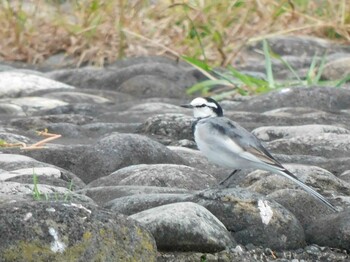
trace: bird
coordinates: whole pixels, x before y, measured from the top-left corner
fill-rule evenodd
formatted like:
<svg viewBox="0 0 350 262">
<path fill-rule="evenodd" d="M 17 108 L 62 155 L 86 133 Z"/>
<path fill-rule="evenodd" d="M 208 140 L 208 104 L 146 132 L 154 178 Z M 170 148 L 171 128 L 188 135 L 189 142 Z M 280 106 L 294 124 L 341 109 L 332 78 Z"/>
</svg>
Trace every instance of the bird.
<svg viewBox="0 0 350 262">
<path fill-rule="evenodd" d="M 298 185 L 333 211 L 336 212 L 337 210 L 326 198 L 301 181 L 270 154 L 257 137 L 241 126 L 228 118 L 224 117 L 222 108 L 217 101 L 209 97 L 197 97 L 188 104 L 181 105 L 181 107 L 192 109 L 195 120 L 192 125 L 192 129 L 195 141 L 199 150 L 207 157 L 209 161 L 226 168 L 234 169 L 234 171 L 225 179 L 218 184 L 222 184 L 231 178 L 235 174 L 241 170 L 253 168 L 267 171 L 284 176 Z"/>
</svg>

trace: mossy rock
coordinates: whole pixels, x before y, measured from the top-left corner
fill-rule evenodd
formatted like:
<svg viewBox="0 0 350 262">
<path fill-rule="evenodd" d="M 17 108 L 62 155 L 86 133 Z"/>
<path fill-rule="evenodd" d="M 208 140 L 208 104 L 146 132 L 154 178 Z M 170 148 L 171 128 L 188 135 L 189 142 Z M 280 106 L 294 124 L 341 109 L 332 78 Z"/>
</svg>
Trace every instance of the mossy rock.
<svg viewBox="0 0 350 262">
<path fill-rule="evenodd" d="M 136 222 L 121 215 L 115 215 L 92 206 L 84 206 L 71 203 L 53 202 L 22 202 L 0 205 L 0 261 L 156 261 L 156 255 L 157 251 L 154 239 L 150 233 Z"/>
</svg>

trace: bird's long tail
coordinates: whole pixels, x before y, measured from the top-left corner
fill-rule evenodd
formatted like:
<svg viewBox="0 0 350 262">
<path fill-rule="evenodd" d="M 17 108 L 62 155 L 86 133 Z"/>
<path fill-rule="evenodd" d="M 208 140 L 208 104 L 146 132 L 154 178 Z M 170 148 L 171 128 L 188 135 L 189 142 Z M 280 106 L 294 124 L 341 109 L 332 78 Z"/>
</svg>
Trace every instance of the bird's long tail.
<svg viewBox="0 0 350 262">
<path fill-rule="evenodd" d="M 313 196 L 324 204 L 328 207 L 335 212 L 337 212 L 337 209 L 324 197 L 313 189 L 308 186 L 299 180 L 295 175 L 288 171 L 289 170 L 283 169 L 285 170 L 280 170 L 279 173 L 285 177 L 291 180 L 295 183 L 302 187 L 304 190 Z"/>
</svg>

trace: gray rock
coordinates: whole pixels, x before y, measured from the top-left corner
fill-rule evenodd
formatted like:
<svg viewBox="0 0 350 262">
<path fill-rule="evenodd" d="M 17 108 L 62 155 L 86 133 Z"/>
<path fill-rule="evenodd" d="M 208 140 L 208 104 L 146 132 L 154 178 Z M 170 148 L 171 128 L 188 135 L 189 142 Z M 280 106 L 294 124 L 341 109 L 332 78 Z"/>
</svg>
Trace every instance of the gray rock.
<svg viewBox="0 0 350 262">
<path fill-rule="evenodd" d="M 76 186 L 73 181 L 69 182 L 64 180 L 60 177 L 58 178 L 50 176 L 39 176 L 37 180 L 38 180 L 38 183 L 49 186 L 59 187 L 68 188 L 66 189 L 76 190 L 82 188 L 81 186 Z M 7 182 L 17 182 L 23 184 L 33 184 L 33 175 L 20 175 L 22 176 L 18 176 L 4 180 Z M 10 174 L 14 174 L 12 173 L 10 172 Z M 0 176 L 2 175 L 1 173 Z"/>
<path fill-rule="evenodd" d="M 135 123 L 105 123 L 97 122 L 89 123 L 84 125 L 80 125 L 71 123 L 58 122 L 60 123 L 47 123 L 46 127 L 49 133 L 59 134 L 63 136 L 59 140 L 54 141 L 57 143 L 65 144 L 69 141 L 74 143 L 74 140 L 71 140 L 72 138 L 79 139 L 79 142 L 85 144 L 89 143 L 90 144 L 95 142 L 99 138 L 103 136 L 108 135 L 115 132 L 124 133 L 136 133 L 140 125 L 141 124 Z"/>
<path fill-rule="evenodd" d="M 217 252 L 234 246 L 234 241 L 225 227 L 216 217 L 203 207 L 194 203 L 187 202 L 175 203 L 149 209 L 135 214 L 130 217 L 138 221 L 151 231 L 155 239 L 159 250 L 172 251 L 188 251 L 211 252 Z"/>
<path fill-rule="evenodd" d="M 344 172 L 340 174 L 339 178 L 347 182 L 348 183 L 350 183 L 350 170 L 348 170 L 344 171 Z"/>
<path fill-rule="evenodd" d="M 343 109 L 347 109 L 349 106 L 350 94 L 350 90 L 340 88 L 322 87 L 305 88 L 301 87 L 295 87 L 293 88 L 285 88 L 278 91 L 268 93 L 263 95 L 257 96 L 245 102 L 238 105 L 235 109 L 238 110 L 256 112 L 263 112 L 274 109 L 284 107 L 305 107 L 305 106 L 316 109 L 332 112 Z"/>
<path fill-rule="evenodd" d="M 303 57 L 291 55 L 283 55 L 282 58 L 284 61 L 283 63 L 280 59 L 271 58 L 273 77 L 282 83 L 288 79 L 289 83 L 291 80 L 300 81 L 300 79 L 305 79 L 308 73 L 310 67 L 313 60 L 317 61 L 319 64 L 322 59 L 322 56 L 307 56 Z M 265 58 L 262 54 L 255 58 L 251 57 L 252 53 L 248 51 L 247 53 L 247 57 L 242 64 L 238 63 L 236 68 L 242 73 L 252 76 L 256 78 L 267 80 L 266 73 L 266 65 Z M 289 64 L 294 70 L 293 72 L 286 66 L 284 62 Z M 299 80 L 295 75 L 294 72 L 297 74 L 299 78 Z"/>
<path fill-rule="evenodd" d="M 325 64 L 322 75 L 325 79 L 330 80 L 340 80 L 346 77 L 350 77 L 350 54 L 346 55 L 342 57 Z"/>
<path fill-rule="evenodd" d="M 284 138 L 275 140 L 268 143 L 268 147 L 271 151 L 286 154 L 290 154 L 311 155 L 324 157 L 329 158 L 340 158 L 345 157 L 349 155 L 350 147 L 350 136 L 347 134 L 326 133 L 318 135 L 309 134 L 311 135 L 300 136 L 288 138 Z"/>
<path fill-rule="evenodd" d="M 289 108 L 282 108 L 274 110 L 270 110 L 263 113 L 241 111 L 237 111 L 233 112 L 231 111 L 225 112 L 225 116 L 237 122 L 247 129 L 252 130 L 264 126 L 295 126 L 315 124 L 326 125 L 332 125 L 344 128 L 350 130 L 350 114 L 344 113 L 339 113 L 339 111 L 333 113 L 325 112 L 318 110 L 309 109 L 305 112 L 305 108 L 293 108 L 287 107 Z"/>
<path fill-rule="evenodd" d="M 60 169 L 53 167 L 37 167 L 33 166 L 33 167 L 14 170 L 10 171 L 6 171 L 0 172 L 0 181 L 15 182 L 26 184 L 30 184 L 34 183 L 34 176 L 38 183 L 52 186 L 68 188 L 72 190 L 83 188 L 84 183 L 81 181 L 79 179 L 77 185 L 74 184 L 74 180 L 69 179 L 65 178 Z"/>
<path fill-rule="evenodd" d="M 179 85 L 175 82 L 163 76 L 151 75 L 137 75 L 123 82 L 118 89 L 121 93 L 122 92 L 133 95 L 140 98 L 145 97 L 145 98 L 152 97 L 161 97 L 182 98 L 186 97 L 186 95 L 184 87 Z"/>
<path fill-rule="evenodd" d="M 110 71 L 106 71 L 100 68 L 90 67 L 83 67 L 85 68 L 71 69 L 64 69 L 51 71 L 46 73 L 47 77 L 57 81 L 63 82 L 70 85 L 80 88 L 92 88 L 97 89 L 102 80 L 101 78 L 104 76 L 106 77 L 111 75 L 114 72 Z"/>
<path fill-rule="evenodd" d="M 329 208 L 324 205 L 317 203 L 313 197 L 312 199 L 308 193 L 303 190 L 283 189 L 274 191 L 273 193 L 267 195 L 267 198 L 273 200 L 277 202 L 294 214 L 305 230 L 309 226 L 313 224 L 315 220 L 319 219 L 320 217 L 324 215 L 333 213 Z"/>
<path fill-rule="evenodd" d="M 95 180 L 87 185 L 90 187 L 126 185 L 150 186 L 183 188 L 189 190 L 198 190 L 208 188 L 216 184 L 216 179 L 203 171 L 190 167 L 182 165 L 166 164 L 154 164 L 148 165 L 143 164 L 139 165 L 134 165 L 123 168 L 120 169 L 107 176 Z"/>
<path fill-rule="evenodd" d="M 2 169 L 10 171 L 15 169 L 27 167 L 33 165 L 40 167 L 38 166 L 47 166 L 47 164 L 43 163 L 40 164 L 40 162 L 30 157 L 21 155 L 13 154 L 0 154 L 0 166 Z"/>
<path fill-rule="evenodd" d="M 138 129 L 141 124 L 137 123 L 111 123 L 97 122 L 93 122 L 95 123 L 91 123 L 84 125 L 80 126 L 81 130 L 83 131 L 85 136 L 92 138 L 95 138 L 103 136 L 114 132 L 125 133 L 136 133 Z"/>
<path fill-rule="evenodd" d="M 0 66 L 0 72 L 7 71 L 11 71 L 15 69 L 15 68 L 9 65 L 4 65 L 1 61 Z"/>
<path fill-rule="evenodd" d="M 109 122 L 132 123 L 142 123 L 148 118 L 160 112 L 172 112 L 179 109 L 171 103 L 179 103 L 178 99 L 174 102 L 175 101 L 168 101 L 168 99 L 162 98 L 156 99 L 149 99 L 132 101 L 128 101 L 121 103 L 117 103 L 113 105 L 108 105 L 107 110 L 98 116 L 100 122 Z"/>
<path fill-rule="evenodd" d="M 144 78 L 147 76 L 147 85 L 155 90 L 147 94 L 151 93 L 158 97 L 160 96 L 161 92 L 159 92 L 165 89 L 156 83 L 161 79 L 167 83 L 173 83 L 177 90 L 182 90 L 185 95 L 185 88 L 191 86 L 197 82 L 198 78 L 198 73 L 190 69 L 169 63 L 157 63 L 159 62 L 145 63 L 140 63 L 120 68 L 116 68 L 110 67 L 103 70 L 92 68 L 75 69 L 55 71 L 47 74 L 50 78 L 67 83 L 77 87 L 86 88 L 96 88 L 114 90 L 118 90 L 122 87 L 124 92 L 130 88 L 129 94 L 140 94 L 134 90 L 139 86 L 137 78 L 130 83 L 126 82 L 130 79 L 140 76 Z M 175 96 L 180 95 L 178 91 Z M 168 96 L 168 91 L 164 95 Z"/>
<path fill-rule="evenodd" d="M 261 140 L 265 141 L 269 141 L 284 138 L 288 139 L 289 138 L 301 136 L 319 136 L 325 134 L 331 133 L 336 134 L 350 134 L 350 131 L 344 128 L 328 125 L 305 125 L 301 126 L 266 126 L 258 128 L 251 132 Z"/>
<path fill-rule="evenodd" d="M 16 127 L 23 130 L 42 130 L 46 128 L 49 124 L 54 123 L 68 123 L 80 125 L 86 124 L 91 122 L 94 119 L 90 116 L 88 116 L 73 114 L 64 114 L 60 115 L 54 115 L 36 116 L 28 117 L 14 118 L 10 121 L 10 125 L 14 127 Z"/>
<path fill-rule="evenodd" d="M 11 70 L 7 70 L 7 71 L 17 73 L 23 73 L 23 74 L 39 76 L 45 78 L 47 78 L 44 73 L 40 72 L 41 71 L 36 71 L 35 68 L 30 69 L 28 68 L 15 68 Z M 53 89 L 48 89 L 51 90 Z M 44 90 L 43 88 L 42 90 Z"/>
<path fill-rule="evenodd" d="M 45 176 L 53 177 L 56 178 L 60 178 L 61 176 L 61 172 L 59 169 L 52 167 L 38 167 L 32 166 L 34 167 L 18 169 L 9 171 L 5 173 L 0 173 L 0 181 L 6 181 L 6 180 L 21 176 L 29 175 L 33 176 L 34 175 L 38 177 Z"/>
<path fill-rule="evenodd" d="M 348 255 L 346 251 L 334 248 L 320 247 L 316 245 L 306 246 L 307 247 L 294 250 L 276 251 L 269 248 L 265 248 L 253 246 L 245 247 L 241 245 L 237 245 L 234 249 L 221 251 L 213 254 L 193 252 L 159 252 L 157 259 L 158 262 L 178 262 L 203 261 L 237 262 L 246 262 L 269 261 L 289 262 L 322 261 L 333 262 L 335 261 L 340 262 L 348 259 Z"/>
<path fill-rule="evenodd" d="M 40 150 L 24 151 L 22 153 L 44 162 L 52 164 L 56 166 L 61 167 L 72 172 L 82 179 L 86 184 L 100 177 L 106 176 L 119 169 L 128 166 L 138 164 L 154 164 L 159 163 L 182 164 L 186 161 L 161 144 L 146 137 L 139 135 L 114 133 L 110 135 L 98 140 L 94 144 L 82 145 L 66 145 L 64 146 L 51 144 Z"/>
<path fill-rule="evenodd" d="M 110 106 L 116 105 L 121 105 L 121 108 L 123 108 L 125 103 L 130 103 L 134 101 L 139 101 L 133 96 L 116 91 L 110 90 L 92 89 L 80 88 L 76 88 L 71 90 L 64 89 L 44 90 L 39 90 L 32 93 L 32 96 L 36 96 L 53 98 L 61 100 L 71 104 L 80 103 L 108 104 Z"/>
<path fill-rule="evenodd" d="M 0 194 L 3 195 L 32 195 L 34 191 L 34 184 L 23 184 L 15 182 L 6 182 L 0 181 L 1 184 L 0 189 Z M 71 193 L 69 192 L 71 191 L 67 188 L 57 187 L 40 184 L 37 184 L 39 190 L 42 195 L 53 193 L 62 194 L 62 195 Z"/>
<path fill-rule="evenodd" d="M 348 195 L 350 192 L 350 184 L 336 177 L 328 171 L 316 166 L 310 166 L 295 164 L 288 164 L 283 165 L 296 176 L 297 176 L 299 180 L 315 189 L 319 189 L 318 191 L 323 195 L 329 199 L 341 194 Z M 297 189 L 301 189 L 297 185 L 288 179 L 276 174 L 272 174 L 266 171 L 257 170 L 247 175 L 240 185 L 249 189 L 266 195 L 280 189 L 288 188 Z M 309 202 L 313 205 L 323 205 L 309 194 L 304 197 L 310 198 Z M 313 208 L 306 205 L 307 203 L 301 207 L 306 213 Z M 293 202 L 295 200 L 289 200 Z"/>
<path fill-rule="evenodd" d="M 104 261 L 123 261 L 127 260 L 140 261 L 156 261 L 157 249 L 153 238 L 150 233 L 137 223 L 120 215 L 115 215 L 94 207 L 71 203 L 33 202 L 22 202 L 1 205 L 0 214 L 0 233 L 2 237 L 0 241 L 0 257 L 2 261 L 45 261 L 53 260 L 60 261 L 90 261 L 102 259 Z"/>
<path fill-rule="evenodd" d="M 60 100 L 69 103 L 98 103 L 96 104 L 112 103 L 112 101 L 104 97 L 98 96 L 99 95 L 88 94 L 80 92 L 70 92 L 66 91 L 64 92 L 51 92 L 47 94 L 44 95 L 44 97 Z"/>
<path fill-rule="evenodd" d="M 317 166 L 329 171 L 333 174 L 338 177 L 341 173 L 350 168 L 350 157 L 334 158 L 329 158 L 316 156 L 304 155 L 289 155 L 277 154 L 273 154 L 276 159 L 283 163 L 292 163 L 292 164 L 296 163 L 300 164 L 307 165 Z"/>
<path fill-rule="evenodd" d="M 115 119 L 120 122 L 143 122 L 148 119 L 160 114 L 169 114 L 174 115 L 175 112 L 183 112 L 187 111 L 183 109 L 179 109 L 179 107 L 174 105 L 160 102 L 150 102 L 148 103 L 141 103 L 133 106 L 125 110 L 125 109 L 120 112 L 116 111 L 113 110 L 112 114 L 115 114 Z"/>
<path fill-rule="evenodd" d="M 121 197 L 110 201 L 105 204 L 104 207 L 109 209 L 114 212 L 126 215 L 130 215 L 152 208 L 168 204 L 182 202 L 187 202 L 193 200 L 193 194 L 167 193 L 163 193 L 159 194 L 159 193 L 154 194 L 150 193 L 151 194 L 137 194 L 129 196 Z"/>
<path fill-rule="evenodd" d="M 21 135 L 13 133 L 17 131 L 13 130 L 8 130 L 8 132 L 0 132 L 0 139 L 9 144 L 13 144 L 24 143 L 28 144 L 32 142 L 32 140 L 28 137 Z"/>
<path fill-rule="evenodd" d="M 31 183 L 25 184 L 26 183 L 8 182 L 0 182 L 0 203 L 10 203 L 19 202 L 24 200 L 33 201 L 61 201 L 68 202 L 72 201 L 78 203 L 96 205 L 94 201 L 90 198 L 84 195 L 78 194 L 72 191 L 67 187 L 52 186 L 45 184 L 41 184 L 40 181 L 36 184 Z"/>
<path fill-rule="evenodd" d="M 129 108 L 127 111 L 139 114 L 146 114 L 144 113 L 156 115 L 160 113 L 176 113 L 181 112 L 185 113 L 189 111 L 181 107 L 178 106 L 180 105 L 175 105 L 163 102 L 150 102 L 152 101 L 144 103 L 139 103 Z"/>
<path fill-rule="evenodd" d="M 64 68 L 72 68 L 76 67 L 76 63 L 75 59 L 64 52 L 59 52 L 59 53 L 52 55 L 51 55 L 41 63 L 40 67 L 45 68 L 53 69 Z M 55 2 L 61 4 L 66 1 L 57 1 Z"/>
<path fill-rule="evenodd" d="M 0 168 L 4 170 L 4 172 L 0 173 L 0 180 L 5 181 L 14 181 L 26 183 L 30 182 L 31 184 L 33 181 L 33 177 L 35 174 L 38 178 L 38 182 L 44 184 L 62 186 L 67 188 L 70 187 L 73 189 L 80 189 L 84 187 L 85 183 L 74 174 L 62 168 L 46 163 L 38 161 L 30 157 L 16 154 L 0 154 Z"/>
<path fill-rule="evenodd" d="M 18 72 L 5 71 L 0 73 L 0 98 L 5 98 L 26 96 L 30 95 L 34 91 L 46 89 L 59 89 L 63 88 L 68 89 L 74 89 L 74 87 L 69 85 L 64 84 L 56 81 L 36 75 L 27 74 Z"/>
<path fill-rule="evenodd" d="M 315 243 L 319 245 L 332 247 L 344 249 L 348 250 L 350 245 L 349 241 L 350 237 L 350 213 L 347 209 L 346 211 L 331 215 L 326 216 L 322 216 L 308 227 L 306 231 L 306 236 L 308 241 Z"/>
<path fill-rule="evenodd" d="M 82 139 L 84 135 L 82 134 L 82 130 L 81 126 L 71 123 L 66 123 L 62 122 L 60 123 L 51 123 L 46 126 L 47 129 L 49 133 L 58 134 L 62 135 L 65 139 L 67 138 L 71 138 Z"/>
<path fill-rule="evenodd" d="M 176 66 L 180 66 L 186 68 L 193 68 L 189 64 L 180 60 L 177 60 L 171 59 L 165 56 L 159 56 L 150 55 L 146 56 L 142 56 L 130 57 L 123 59 L 119 59 L 116 61 L 112 63 L 107 66 L 109 68 L 125 68 L 134 65 L 140 64 L 155 63 L 153 62 L 159 63 L 170 64 Z"/>
<path fill-rule="evenodd" d="M 264 115 L 269 116 L 273 116 L 278 117 L 276 116 L 285 117 L 289 117 L 295 115 L 300 116 L 308 116 L 306 115 L 316 116 L 327 115 L 327 113 L 321 110 L 305 106 L 299 106 L 295 107 L 282 107 L 266 111 L 261 114 Z"/>
<path fill-rule="evenodd" d="M 296 249 L 304 246 L 305 242 L 303 228 L 293 214 L 275 202 L 271 201 L 260 195 L 241 188 L 231 188 L 227 189 L 215 189 L 202 191 L 196 195 L 198 197 L 194 201 L 208 209 L 211 212 L 221 221 L 232 234 L 237 242 L 245 245 L 251 243 L 255 245 L 272 248 L 277 250 L 288 249 Z"/>
<path fill-rule="evenodd" d="M 166 187 L 142 186 L 106 186 L 104 187 L 100 187 L 88 188 L 77 191 L 77 193 L 85 195 L 93 199 L 96 203 L 100 205 L 104 205 L 108 202 L 115 199 L 127 196 L 137 195 L 154 194 L 185 194 L 192 193 L 187 190 L 183 189 Z"/>
<path fill-rule="evenodd" d="M 33 113 L 32 115 L 37 116 L 58 115 L 75 115 L 90 116 L 95 117 L 99 115 L 108 110 L 109 106 L 101 104 L 85 103 L 79 103 L 75 104 L 69 104 L 55 107 L 34 112 Z"/>
<path fill-rule="evenodd" d="M 168 148 L 174 152 L 187 161 L 186 165 L 190 166 L 203 171 L 211 175 L 216 178 L 217 181 L 221 181 L 227 177 L 233 171 L 230 169 L 224 168 L 210 162 L 208 160 L 199 150 L 194 150 L 189 148 L 169 146 Z"/>
<path fill-rule="evenodd" d="M 164 114 L 162 115 L 156 115 L 147 119 L 140 127 L 140 132 L 149 135 L 157 137 L 159 140 L 168 144 L 174 140 L 187 139 L 191 139 L 193 138 L 191 126 L 194 118 L 180 114 Z"/>
<path fill-rule="evenodd" d="M 328 55 L 329 54 L 341 51 L 345 51 L 349 49 L 347 46 L 337 45 L 331 42 L 324 39 L 310 36 L 304 36 L 286 35 L 288 36 L 282 35 L 284 36 L 277 36 L 267 39 L 269 45 L 272 51 L 282 56 L 287 55 L 291 55 L 299 57 L 312 57 L 316 54 L 322 56 L 326 51 Z M 260 41 L 255 44 L 251 45 L 250 48 L 258 48 L 262 50 L 262 41 Z"/>
<path fill-rule="evenodd" d="M 1 103 L 0 106 L 0 114 L 9 116 L 13 115 L 14 116 L 24 116 L 26 115 L 25 112 L 21 106 L 9 103 Z"/>
<path fill-rule="evenodd" d="M 184 160 L 164 146 L 146 137 L 138 135 L 114 133 L 99 140 L 94 149 L 87 152 L 80 157 L 78 162 L 79 168 L 83 172 L 76 173 L 82 176 L 84 181 L 88 182 L 107 175 L 118 169 L 128 166 L 138 164 L 172 163 L 177 164 L 182 164 Z"/>
<path fill-rule="evenodd" d="M 0 103 L 3 103 L 21 107 L 24 112 L 29 115 L 30 115 L 36 112 L 36 111 L 52 109 L 60 106 L 64 106 L 68 104 L 67 103 L 60 100 L 48 98 L 34 97 L 21 97 L 19 98 L 6 99 L 2 99 L 1 98 Z"/>
</svg>

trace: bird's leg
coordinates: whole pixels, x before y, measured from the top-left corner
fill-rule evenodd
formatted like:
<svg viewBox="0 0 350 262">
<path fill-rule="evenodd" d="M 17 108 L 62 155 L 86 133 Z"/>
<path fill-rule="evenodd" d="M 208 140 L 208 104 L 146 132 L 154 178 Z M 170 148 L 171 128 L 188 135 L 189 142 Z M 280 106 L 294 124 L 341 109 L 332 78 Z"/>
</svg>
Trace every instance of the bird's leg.
<svg viewBox="0 0 350 262">
<path fill-rule="evenodd" d="M 219 182 L 219 185 L 222 185 L 227 181 L 235 174 L 240 171 L 240 169 L 236 169 L 238 170 L 235 170 L 226 178 Z"/>
</svg>

